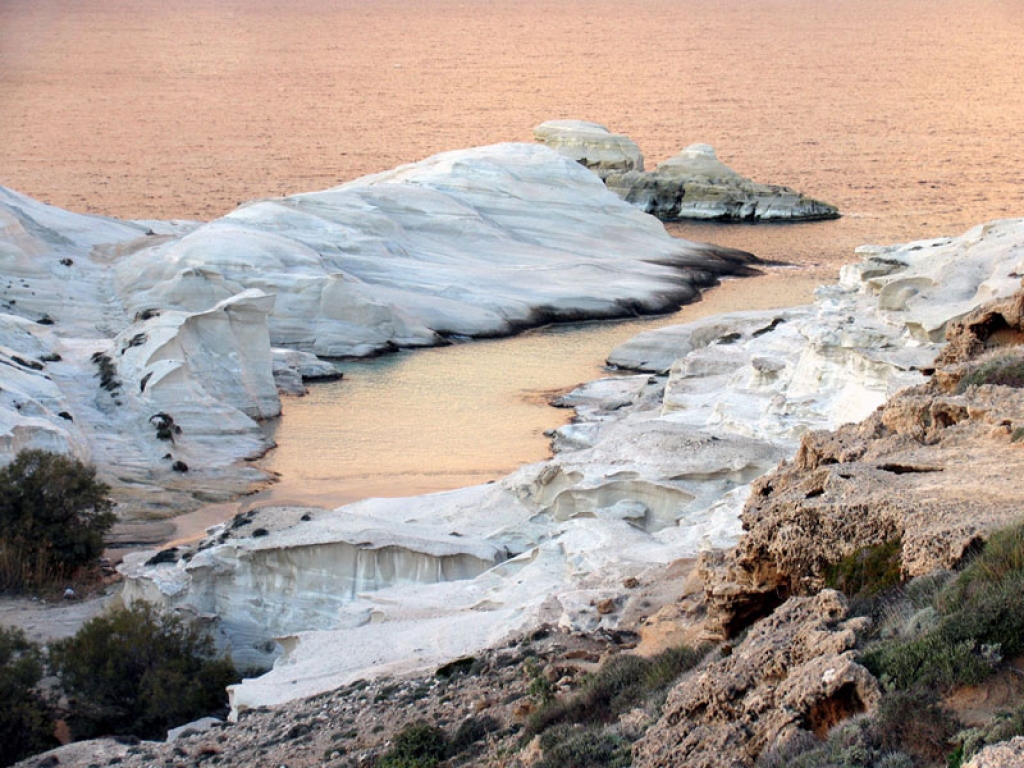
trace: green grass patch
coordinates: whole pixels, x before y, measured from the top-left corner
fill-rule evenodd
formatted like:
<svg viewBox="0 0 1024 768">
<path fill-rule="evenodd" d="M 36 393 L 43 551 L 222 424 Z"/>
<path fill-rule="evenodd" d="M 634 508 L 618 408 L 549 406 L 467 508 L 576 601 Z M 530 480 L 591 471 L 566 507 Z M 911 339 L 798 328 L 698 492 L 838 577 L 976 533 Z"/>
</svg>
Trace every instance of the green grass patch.
<svg viewBox="0 0 1024 768">
<path fill-rule="evenodd" d="M 948 690 L 960 685 L 978 684 L 985 680 L 1002 658 L 1024 652 L 1024 526 L 1019 525 L 993 534 L 979 555 L 962 571 L 933 597 L 933 606 L 938 615 L 937 621 L 921 624 L 921 629 L 879 642 L 865 652 L 863 662 L 888 688 L 898 690 L 925 687 Z"/>
<path fill-rule="evenodd" d="M 627 654 L 615 655 L 598 671 L 586 678 L 579 691 L 568 699 L 552 698 L 531 717 L 527 727 L 527 735 L 534 735 L 559 725 L 598 725 L 612 722 L 623 712 L 666 694 L 669 687 L 685 672 L 693 668 L 708 652 L 710 646 L 702 646 L 696 649 L 681 645 L 650 658 Z"/>
</svg>

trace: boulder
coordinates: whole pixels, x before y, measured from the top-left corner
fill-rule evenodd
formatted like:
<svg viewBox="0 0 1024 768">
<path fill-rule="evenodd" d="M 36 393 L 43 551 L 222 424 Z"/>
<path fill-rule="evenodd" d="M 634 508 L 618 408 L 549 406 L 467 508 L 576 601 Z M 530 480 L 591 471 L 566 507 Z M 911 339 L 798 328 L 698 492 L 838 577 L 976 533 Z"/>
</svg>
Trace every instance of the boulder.
<svg viewBox="0 0 1024 768">
<path fill-rule="evenodd" d="M 535 140 L 574 160 L 587 168 L 600 174 L 612 172 L 644 171 L 643 156 L 636 144 L 626 136 L 612 133 L 604 126 L 596 123 L 578 120 L 551 120 L 538 125 L 534 130 Z"/>
<path fill-rule="evenodd" d="M 865 630 L 868 619 L 846 620 L 847 608 L 843 595 L 828 589 L 811 598 L 791 598 L 770 617 L 753 626 L 747 637 L 726 657 L 707 663 L 683 677 L 669 694 L 660 719 L 635 745 L 633 765 L 639 768 L 680 764 L 695 768 L 718 768 L 722 766 L 755 766 L 759 755 L 810 732 L 823 739 L 831 727 L 853 715 L 872 711 L 882 696 L 874 677 L 856 661 L 857 632 Z"/>
</svg>

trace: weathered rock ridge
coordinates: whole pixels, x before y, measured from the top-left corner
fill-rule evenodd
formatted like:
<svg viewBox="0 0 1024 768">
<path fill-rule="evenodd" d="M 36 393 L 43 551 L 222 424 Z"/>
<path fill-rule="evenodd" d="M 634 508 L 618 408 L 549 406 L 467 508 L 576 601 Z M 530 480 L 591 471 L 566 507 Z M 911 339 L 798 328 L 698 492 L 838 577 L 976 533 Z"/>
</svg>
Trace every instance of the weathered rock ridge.
<svg viewBox="0 0 1024 768">
<path fill-rule="evenodd" d="M 864 625 L 865 619 L 847 620 L 846 600 L 838 593 L 827 589 L 813 597 L 792 599 L 771 616 L 755 625 L 745 640 L 728 657 L 710 663 L 683 678 L 670 693 L 662 717 L 634 747 L 634 767 L 683 765 L 694 768 L 717 768 L 728 765 L 753 765 L 760 754 L 809 732 L 822 738 L 833 725 L 855 714 L 874 708 L 882 694 L 873 676 L 856 661 L 857 630 Z"/>
<path fill-rule="evenodd" d="M 0 409 L 0 464 L 26 447 L 68 452 L 97 465 L 100 475 L 135 512 L 177 510 L 245 493 L 269 478 L 245 463 L 271 447 L 257 423 L 281 413 L 277 390 L 301 393 L 303 379 L 337 375 L 333 366 L 312 356 L 360 356 L 409 347 L 443 344 L 449 336 L 499 336 L 548 321 L 620 316 L 668 310 L 693 299 L 719 275 L 750 273 L 751 255 L 675 239 L 657 221 L 621 202 L 580 166 L 541 146 L 510 144 L 453 152 L 317 193 L 250 203 L 213 222 L 126 222 L 65 212 L 0 188 L 0 360 L 4 370 Z"/>
<path fill-rule="evenodd" d="M 840 214 L 835 206 L 813 199 L 785 186 L 760 184 L 742 176 L 720 161 L 710 145 L 693 143 L 652 171 L 644 171 L 643 157 L 636 145 L 627 137 L 612 133 L 600 124 L 571 120 L 555 120 L 543 123 L 533 130 L 536 140 L 575 160 L 597 174 L 612 191 L 631 204 L 663 220 L 697 219 L 731 221 L 805 221 L 837 218 Z"/>
</svg>

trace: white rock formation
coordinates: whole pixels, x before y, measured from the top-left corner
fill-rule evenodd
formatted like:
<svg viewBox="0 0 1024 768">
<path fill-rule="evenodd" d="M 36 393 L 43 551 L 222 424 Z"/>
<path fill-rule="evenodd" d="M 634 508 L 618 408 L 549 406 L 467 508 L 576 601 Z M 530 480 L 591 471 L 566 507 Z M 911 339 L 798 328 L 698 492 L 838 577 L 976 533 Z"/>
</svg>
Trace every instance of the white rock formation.
<svg viewBox="0 0 1024 768">
<path fill-rule="evenodd" d="M 605 126 L 596 123 L 578 120 L 563 119 L 547 121 L 534 128 L 534 138 L 539 142 L 574 160 L 590 170 L 600 173 L 614 171 L 644 171 L 644 157 L 635 142 L 623 135 L 611 133 Z"/>
<path fill-rule="evenodd" d="M 713 148 L 706 144 L 693 144 L 657 167 L 656 171 L 644 172 L 642 155 L 634 142 L 625 136 L 614 134 L 602 125 L 576 120 L 552 120 L 535 127 L 534 136 L 537 141 L 580 163 L 598 175 L 612 191 L 638 208 L 663 220 L 690 219 L 788 221 L 835 218 L 840 215 L 836 207 L 809 198 L 788 187 L 760 184 L 740 175 L 718 159 Z"/>
<path fill-rule="evenodd" d="M 253 290 L 196 313 L 167 312 L 134 321 L 112 289 L 111 265 L 124 254 L 163 237 L 175 237 L 194 228 L 192 223 L 140 224 L 65 212 L 0 188 L 0 464 L 10 461 L 19 451 L 31 447 L 70 454 L 97 465 L 101 478 L 121 490 L 119 498 L 137 513 L 148 507 L 164 509 L 177 504 L 194 504 L 194 497 L 223 498 L 243 492 L 266 476 L 243 465 L 241 460 L 262 454 L 269 446 L 255 421 L 279 414 L 280 404 L 272 379 L 266 317 L 274 299 Z M 165 441 L 158 439 L 154 414 L 170 415 L 172 428 Z"/>
<path fill-rule="evenodd" d="M 325 191 L 249 204 L 180 238 L 137 251 L 116 266 L 118 292 L 132 312 L 165 306 L 194 311 L 246 288 L 257 288 L 278 297 L 270 322 L 272 342 L 330 357 L 361 356 L 394 349 L 439 344 L 448 336 L 496 336 L 552 320 L 618 316 L 665 310 L 690 300 L 719 273 L 742 270 L 740 254 L 671 238 L 658 222 L 617 201 L 590 173 L 548 149 L 533 145 L 507 144 L 448 153 Z"/>
<path fill-rule="evenodd" d="M 304 379 L 338 375 L 333 366 L 312 356 L 360 356 L 394 349 L 444 343 L 447 336 L 495 336 L 553 320 L 619 316 L 667 310 L 692 299 L 719 274 L 748 272 L 749 255 L 673 239 L 657 221 L 621 202 L 585 169 L 542 146 L 509 144 L 448 153 L 326 191 L 249 204 L 214 222 L 126 222 L 65 212 L 0 188 L 0 399 L 0 464 L 28 446 L 71 453 L 98 466 L 101 476 L 132 502 L 155 510 L 242 493 L 267 477 L 243 463 L 269 448 L 256 423 L 281 412 L 276 389 L 301 394 Z"/>
<path fill-rule="evenodd" d="M 409 499 L 372 499 L 331 512 L 275 511 L 268 535 L 257 539 L 219 535 L 191 562 L 132 568 L 129 591 L 202 613 L 219 611 L 218 630 L 237 658 L 264 659 L 274 632 L 284 650 L 270 673 L 237 686 L 232 693 L 236 710 L 274 703 L 328 689 L 357 678 L 430 667 L 546 621 L 584 630 L 614 626 L 616 615 L 598 613 L 596 603 L 619 595 L 623 579 L 705 548 L 729 546 L 739 534 L 738 517 L 753 478 L 793 451 L 802 432 L 864 417 L 895 388 L 920 381 L 940 345 L 918 337 L 924 316 L 935 322 L 922 278 L 950 316 L 963 312 L 963 305 L 946 298 L 1011 294 L 1019 281 L 1024 239 L 1024 221 L 988 224 L 959 238 L 868 250 L 865 262 L 844 270 L 841 284 L 821 289 L 813 307 L 728 315 L 641 336 L 613 352 L 612 359 L 670 374 L 619 377 L 588 384 L 562 399 L 577 410 L 577 421 L 554 432 L 555 458 L 523 468 L 498 483 Z M 356 583 L 358 552 L 375 562 L 382 530 L 392 532 L 390 540 L 410 565 Z M 439 575 L 438 557 L 457 553 L 474 565 Z M 919 291 L 896 307 L 891 287 L 912 276 Z M 332 546 L 343 567 L 329 576 Z M 270 633 L 253 634 L 260 625 L 273 627 Z M 946 269 L 953 261 L 966 265 L 964 270 Z M 258 515 L 249 525 L 266 524 Z"/>
</svg>

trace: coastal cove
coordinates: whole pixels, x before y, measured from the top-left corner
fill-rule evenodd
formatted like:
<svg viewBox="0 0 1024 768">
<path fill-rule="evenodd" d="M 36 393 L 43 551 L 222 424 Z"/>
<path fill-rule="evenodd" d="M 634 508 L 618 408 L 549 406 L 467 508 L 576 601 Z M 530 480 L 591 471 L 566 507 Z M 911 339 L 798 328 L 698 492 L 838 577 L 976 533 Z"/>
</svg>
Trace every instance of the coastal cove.
<svg viewBox="0 0 1024 768">
<path fill-rule="evenodd" d="M 763 276 L 729 280 L 705 293 L 702 300 L 669 315 L 626 321 L 608 321 L 550 326 L 506 339 L 465 342 L 448 347 L 403 352 L 366 361 L 338 362 L 345 379 L 311 386 L 306 397 L 287 398 L 270 434 L 279 445 L 259 464 L 280 476 L 278 483 L 246 500 L 246 504 L 315 503 L 331 507 L 370 496 L 402 496 L 446 490 L 498 479 L 521 464 L 550 456 L 546 431 L 563 424 L 571 413 L 550 407 L 551 399 L 585 382 L 610 374 L 603 361 L 614 347 L 641 332 L 732 311 L 779 308 L 809 303 L 821 279 L 793 268 L 768 268 Z"/>
<path fill-rule="evenodd" d="M 1003 768 L 1024 765 L 1024 104 L 1024 16 L 1017 0 L 537 0 L 500 4 L 463 0 L 8 0 L 0 11 L 0 464 L 61 453 L 90 465 L 118 519 L 85 567 L 51 578 L 51 592 L 0 594 L 0 622 L 43 644 L 71 636 L 95 616 L 142 608 L 194 627 L 237 678 L 212 685 L 221 702 L 124 743 L 111 728 L 76 731 L 76 698 L 53 666 L 70 743 L 14 768 L 378 767 L 607 768 Z M 399 754 L 410 735 L 441 744 L 425 761 Z M 1017 757 L 1001 764 L 978 756 L 1010 738 Z M 8 542 L 0 537 L 6 563 L 29 563 Z M 174 673 L 189 686 L 213 676 Z"/>
</svg>

